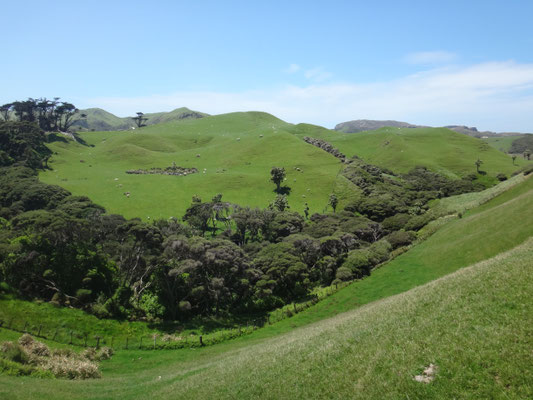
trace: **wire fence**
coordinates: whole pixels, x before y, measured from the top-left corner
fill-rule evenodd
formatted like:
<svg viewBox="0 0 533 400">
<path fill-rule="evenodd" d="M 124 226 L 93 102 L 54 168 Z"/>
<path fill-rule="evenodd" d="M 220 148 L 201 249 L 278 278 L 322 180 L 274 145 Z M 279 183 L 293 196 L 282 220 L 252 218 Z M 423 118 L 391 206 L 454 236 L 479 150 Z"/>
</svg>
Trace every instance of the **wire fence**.
<svg viewBox="0 0 533 400">
<path fill-rule="evenodd" d="M 0 311 L 0 327 L 11 331 L 30 334 L 35 337 L 40 338 L 67 345 L 82 347 L 92 347 L 99 348 L 103 346 L 110 347 L 115 351 L 122 350 L 152 350 L 194 348 L 209 346 L 253 333 L 257 329 L 276 323 L 293 316 L 307 309 L 321 300 L 347 286 L 352 282 L 343 282 L 336 285 L 324 288 L 313 295 L 307 301 L 289 304 L 273 311 L 262 317 L 256 318 L 228 329 L 223 329 L 207 334 L 183 334 L 177 331 L 173 333 L 155 333 L 139 335 L 115 335 L 97 334 L 64 327 L 49 326 L 38 322 L 25 320 L 22 316 L 12 316 L 6 315 Z"/>
</svg>

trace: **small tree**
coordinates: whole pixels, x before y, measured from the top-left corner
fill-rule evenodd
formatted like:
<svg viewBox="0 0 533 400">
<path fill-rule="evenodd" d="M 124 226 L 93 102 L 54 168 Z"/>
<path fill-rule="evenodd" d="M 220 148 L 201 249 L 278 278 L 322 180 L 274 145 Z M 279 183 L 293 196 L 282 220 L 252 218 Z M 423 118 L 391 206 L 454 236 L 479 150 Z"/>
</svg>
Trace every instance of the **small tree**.
<svg viewBox="0 0 533 400">
<path fill-rule="evenodd" d="M 290 208 L 287 197 L 286 195 L 278 194 L 269 207 L 272 209 L 278 210 L 278 211 L 282 212 L 289 209 Z"/>
<path fill-rule="evenodd" d="M 329 195 L 329 204 L 333 209 L 334 213 L 336 212 L 336 208 L 338 204 L 338 200 L 337 196 L 333 193 Z"/>
<path fill-rule="evenodd" d="M 480 170 L 479 169 L 480 167 L 483 163 L 483 161 L 479 159 L 477 159 L 475 163 L 477 172 L 478 174 Z"/>
<path fill-rule="evenodd" d="M 515 165 L 515 161 L 517 157 L 516 155 L 512 155 L 512 161 L 513 165 Z"/>
<path fill-rule="evenodd" d="M 271 172 L 271 181 L 276 184 L 276 192 L 280 192 L 280 186 L 284 179 L 286 175 L 285 169 L 282 167 L 272 167 Z"/>
<path fill-rule="evenodd" d="M 132 118 L 135 122 L 138 128 L 145 126 L 144 122 L 145 123 L 148 119 L 149 118 L 144 117 L 144 113 L 140 112 L 137 112 L 137 117 L 134 117 Z"/>
</svg>

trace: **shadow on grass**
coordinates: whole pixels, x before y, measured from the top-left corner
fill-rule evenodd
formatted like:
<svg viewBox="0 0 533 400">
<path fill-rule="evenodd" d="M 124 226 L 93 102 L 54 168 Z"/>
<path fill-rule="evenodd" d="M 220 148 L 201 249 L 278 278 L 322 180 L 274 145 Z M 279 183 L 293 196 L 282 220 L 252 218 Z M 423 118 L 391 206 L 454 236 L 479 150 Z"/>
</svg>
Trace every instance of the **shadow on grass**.
<svg viewBox="0 0 533 400">
<path fill-rule="evenodd" d="M 288 186 L 283 186 L 278 189 L 274 189 L 274 192 L 281 195 L 290 195 L 292 189 Z"/>
</svg>

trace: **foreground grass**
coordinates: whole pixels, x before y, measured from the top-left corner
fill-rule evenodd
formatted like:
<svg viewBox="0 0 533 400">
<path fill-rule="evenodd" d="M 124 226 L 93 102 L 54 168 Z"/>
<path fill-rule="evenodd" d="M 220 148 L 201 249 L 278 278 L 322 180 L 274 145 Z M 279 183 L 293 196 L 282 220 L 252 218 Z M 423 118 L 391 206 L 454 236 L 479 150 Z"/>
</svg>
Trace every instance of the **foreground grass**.
<svg viewBox="0 0 533 400">
<path fill-rule="evenodd" d="M 533 355 L 531 351 L 533 344 L 533 282 L 530 278 L 533 270 L 533 239 L 515 249 L 410 291 L 286 334 L 244 347 L 238 344 L 194 351 L 178 352 L 122 352 L 103 364 L 103 379 L 83 382 L 37 380 L 25 378 L 0 377 L 0 395 L 4 398 L 70 398 L 116 398 L 131 399 L 140 397 L 197 399 L 210 398 L 374 398 L 385 399 L 408 398 L 500 398 L 523 399 L 533 397 Z M 412 379 L 431 363 L 437 365 L 436 379 L 430 384 L 417 383 Z"/>
</svg>

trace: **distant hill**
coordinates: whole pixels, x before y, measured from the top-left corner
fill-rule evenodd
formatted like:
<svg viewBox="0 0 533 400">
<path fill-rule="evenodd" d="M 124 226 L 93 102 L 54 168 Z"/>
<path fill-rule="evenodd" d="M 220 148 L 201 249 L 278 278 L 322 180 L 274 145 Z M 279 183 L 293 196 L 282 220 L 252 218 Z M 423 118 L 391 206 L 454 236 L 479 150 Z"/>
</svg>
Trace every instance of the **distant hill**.
<svg viewBox="0 0 533 400">
<path fill-rule="evenodd" d="M 341 132 L 348 133 L 354 133 L 366 131 L 375 130 L 385 127 L 415 128 L 419 126 L 408 123 L 399 121 L 389 120 L 369 120 L 363 119 L 361 120 L 357 120 L 349 121 L 337 124 L 334 129 Z"/>
<path fill-rule="evenodd" d="M 360 120 L 354 120 L 340 123 L 335 126 L 334 130 L 346 133 L 355 133 L 380 129 L 385 127 L 416 128 L 427 127 L 427 126 L 411 124 L 406 122 L 391 120 L 369 120 L 364 119 Z M 448 125 L 443 127 L 459 133 L 478 138 L 491 137 L 518 136 L 524 135 L 522 133 L 514 132 L 504 132 L 480 131 L 475 127 L 470 127 L 462 125 Z"/>
<path fill-rule="evenodd" d="M 90 109 L 81 110 L 76 116 L 71 129 L 75 131 L 113 131 L 130 129 L 137 126 L 131 117 L 126 117 L 122 118 L 100 108 L 88 108 Z M 185 107 L 182 107 L 169 112 L 149 113 L 143 114 L 148 119 L 144 124 L 150 125 L 186 119 L 196 119 L 208 116 L 208 114 L 191 110 Z M 83 119 L 81 115 L 87 115 Z"/>
</svg>

